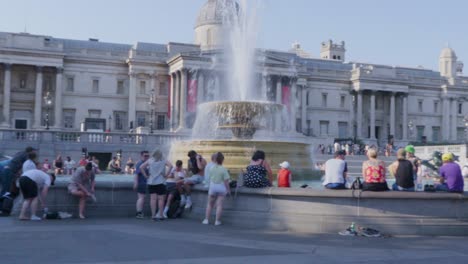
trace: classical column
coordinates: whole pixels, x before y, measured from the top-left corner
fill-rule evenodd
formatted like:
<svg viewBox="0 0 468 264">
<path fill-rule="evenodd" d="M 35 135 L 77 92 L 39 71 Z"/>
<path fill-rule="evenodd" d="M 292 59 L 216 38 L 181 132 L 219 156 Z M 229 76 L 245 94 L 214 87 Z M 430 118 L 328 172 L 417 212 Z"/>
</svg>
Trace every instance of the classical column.
<svg viewBox="0 0 468 264">
<path fill-rule="evenodd" d="M 213 100 L 219 100 L 221 99 L 220 94 L 221 91 L 219 90 L 221 89 L 220 84 L 220 79 L 218 73 L 215 73 L 215 78 L 214 76 L 215 81 L 214 94 L 213 92 L 214 96 Z"/>
<path fill-rule="evenodd" d="M 62 106 L 62 88 L 63 72 L 63 68 L 59 67 L 57 68 L 56 79 L 56 84 L 55 99 L 55 103 L 54 108 L 55 106 L 55 112 L 54 117 L 55 115 L 55 120 L 54 127 L 58 129 L 62 128 L 62 115 L 63 111 Z"/>
<path fill-rule="evenodd" d="M 296 94 L 297 90 L 297 80 L 298 79 L 294 78 L 290 81 L 292 82 L 291 87 L 290 105 L 291 109 L 291 114 L 290 112 L 291 118 L 291 130 L 294 132 L 296 132 L 296 118 L 297 106 L 297 102 L 296 98 L 297 98 Z"/>
<path fill-rule="evenodd" d="M 354 137 L 357 135 L 354 135 L 355 114 L 355 103 L 354 98 L 355 98 L 353 93 L 350 93 L 349 112 L 349 121 L 348 134 L 350 137 Z"/>
<path fill-rule="evenodd" d="M 133 128 L 135 128 L 136 112 L 136 100 L 137 80 L 137 75 L 135 72 L 131 72 L 130 75 L 129 99 L 128 108 L 128 126 L 129 130 L 132 126 L 133 123 Z"/>
<path fill-rule="evenodd" d="M 10 127 L 10 112 L 11 82 L 11 64 L 4 64 L 4 84 L 3 105 L 3 118 L 4 118 L 2 126 L 5 127 Z"/>
<path fill-rule="evenodd" d="M 181 87 L 180 84 L 180 72 L 178 71 L 174 73 L 175 80 L 174 81 L 175 84 L 174 89 L 175 89 L 174 94 L 174 115 L 173 122 L 174 126 L 173 129 L 177 129 L 179 125 L 180 102 Z"/>
<path fill-rule="evenodd" d="M 448 141 L 450 136 L 449 135 L 450 131 L 449 126 L 449 110 L 448 112 L 449 106 L 449 102 L 448 98 L 444 97 L 442 100 L 442 135 L 443 141 Z"/>
<path fill-rule="evenodd" d="M 204 83 L 205 81 L 204 76 L 204 72 L 201 70 L 198 71 L 197 89 L 197 105 L 204 102 L 205 101 L 204 88 Z"/>
<path fill-rule="evenodd" d="M 390 133 L 394 138 L 395 136 L 395 93 L 391 93 L 390 100 Z"/>
<path fill-rule="evenodd" d="M 302 90 L 301 99 L 302 99 L 301 106 L 301 132 L 305 134 L 307 126 L 307 91 L 306 86 L 302 86 Z"/>
<path fill-rule="evenodd" d="M 179 124 L 179 129 L 185 129 L 186 127 L 186 120 L 185 120 L 187 108 L 187 92 L 188 70 L 186 69 L 182 69 L 181 72 L 181 87 L 180 92 L 181 90 L 180 97 L 180 103 Z"/>
<path fill-rule="evenodd" d="M 357 132 L 356 137 L 358 138 L 362 138 L 362 123 L 363 119 L 362 116 L 363 102 L 362 93 L 363 92 L 359 91 L 357 93 Z"/>
<path fill-rule="evenodd" d="M 260 99 L 262 100 L 266 100 L 268 99 L 267 92 L 267 80 L 268 76 L 267 73 L 262 73 L 261 78 L 261 92 Z"/>
<path fill-rule="evenodd" d="M 280 76 L 279 75 L 277 80 L 276 87 L 276 103 L 282 104 L 282 86 L 281 88 L 282 82 L 282 77 Z"/>
<path fill-rule="evenodd" d="M 450 129 L 451 129 L 451 139 L 452 141 L 456 141 L 457 139 L 457 126 L 458 128 L 457 120 L 458 110 L 458 101 L 454 99 L 456 98 L 451 98 L 451 119 L 452 117 Z"/>
<path fill-rule="evenodd" d="M 370 101 L 370 139 L 374 139 L 376 138 L 375 133 L 375 92 L 371 92 Z"/>
<path fill-rule="evenodd" d="M 403 97 L 402 101 L 403 115 L 403 121 L 402 127 L 403 131 L 402 139 L 404 140 L 408 140 L 408 130 L 407 132 L 408 126 L 408 106 L 407 95 L 406 93 Z"/>
<path fill-rule="evenodd" d="M 173 130 L 175 126 L 174 123 L 175 117 L 174 119 L 175 110 L 174 112 L 175 94 L 175 80 L 174 73 L 171 73 L 170 76 L 171 77 L 170 84 L 170 89 L 169 93 L 170 99 L 169 97 L 170 106 L 170 110 L 169 108 L 170 114 L 170 129 Z"/>
<path fill-rule="evenodd" d="M 36 81 L 35 94 L 34 115 L 34 128 L 39 128 L 41 127 L 42 113 L 42 104 L 43 96 L 42 98 L 43 90 L 42 92 L 43 86 L 43 82 L 42 67 L 38 66 L 37 68 L 36 66 Z"/>
</svg>

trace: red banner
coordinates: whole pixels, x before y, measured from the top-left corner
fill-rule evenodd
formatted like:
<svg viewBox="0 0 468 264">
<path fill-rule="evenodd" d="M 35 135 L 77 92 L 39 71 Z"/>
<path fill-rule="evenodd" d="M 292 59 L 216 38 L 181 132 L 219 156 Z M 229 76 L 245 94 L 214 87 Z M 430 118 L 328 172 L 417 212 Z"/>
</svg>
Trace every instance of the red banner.
<svg viewBox="0 0 468 264">
<path fill-rule="evenodd" d="M 188 82 L 187 102 L 187 112 L 193 113 L 196 112 L 197 104 L 197 80 L 195 79 L 190 79 Z"/>
<path fill-rule="evenodd" d="M 168 88 L 167 86 L 168 90 L 168 111 L 167 115 L 170 120 L 171 117 L 171 105 L 172 107 L 171 100 L 171 95 L 172 97 L 171 90 L 172 78 L 170 74 L 168 77 Z"/>
<path fill-rule="evenodd" d="M 291 113 L 291 103 L 290 105 L 291 94 L 290 87 L 288 86 L 283 86 L 282 89 L 282 104 L 284 104 L 287 108 L 289 113 L 290 111 Z"/>
</svg>

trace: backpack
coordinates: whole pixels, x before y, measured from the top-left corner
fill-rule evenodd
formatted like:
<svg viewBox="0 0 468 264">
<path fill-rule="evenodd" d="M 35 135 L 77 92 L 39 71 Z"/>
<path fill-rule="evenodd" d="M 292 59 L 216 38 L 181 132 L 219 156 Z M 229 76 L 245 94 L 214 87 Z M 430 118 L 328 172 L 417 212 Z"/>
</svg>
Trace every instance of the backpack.
<svg viewBox="0 0 468 264">
<path fill-rule="evenodd" d="M 363 185 L 359 177 L 357 177 L 354 181 L 351 186 L 351 189 L 356 190 L 362 189 L 363 187 Z"/>
<path fill-rule="evenodd" d="M 178 218 L 182 217 L 182 215 L 184 211 L 184 206 L 181 206 L 180 201 L 181 203 L 181 198 L 179 193 L 177 193 L 175 194 L 168 211 L 167 214 L 168 217 L 172 219 Z"/>
<path fill-rule="evenodd" d="M 2 211 L 2 215 L 5 216 L 9 216 L 12 210 L 14 204 L 13 200 L 14 202 L 13 198 L 12 198 L 8 196 L 4 196 L 0 198 L 1 200 L 0 207 L 0 211 Z"/>
</svg>

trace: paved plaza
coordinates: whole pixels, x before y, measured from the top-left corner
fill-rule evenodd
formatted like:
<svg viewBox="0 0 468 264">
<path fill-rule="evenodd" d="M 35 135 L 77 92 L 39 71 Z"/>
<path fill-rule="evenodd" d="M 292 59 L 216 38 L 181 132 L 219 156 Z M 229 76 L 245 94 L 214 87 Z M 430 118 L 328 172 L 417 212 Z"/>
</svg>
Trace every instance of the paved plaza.
<svg viewBox="0 0 468 264">
<path fill-rule="evenodd" d="M 157 222 L 127 218 L 114 219 L 60 220 L 53 220 L 38 222 L 23 222 L 13 218 L 0 218 L 0 241 L 1 263 L 129 263 L 166 263 L 171 264 L 192 263 L 196 264 L 225 263 L 347 263 L 468 263 L 467 238 L 463 237 L 398 237 L 382 238 L 342 237 L 337 234 L 319 235 L 307 235 L 235 229 L 229 226 L 205 226 L 193 220 L 181 219 Z"/>
</svg>

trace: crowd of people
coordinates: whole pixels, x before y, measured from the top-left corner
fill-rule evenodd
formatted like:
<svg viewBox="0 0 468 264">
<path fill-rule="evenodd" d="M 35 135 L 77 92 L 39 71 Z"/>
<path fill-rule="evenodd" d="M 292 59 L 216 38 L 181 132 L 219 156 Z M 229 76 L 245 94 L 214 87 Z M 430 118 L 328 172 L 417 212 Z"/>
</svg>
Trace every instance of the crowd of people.
<svg viewBox="0 0 468 264">
<path fill-rule="evenodd" d="M 388 157 L 393 155 L 396 149 L 392 142 L 387 143 L 384 147 L 379 148 L 378 146 L 374 145 L 364 144 L 360 144 L 352 142 L 338 143 L 340 142 L 336 141 L 332 144 L 327 145 L 323 144 L 319 144 L 317 147 L 317 154 L 326 155 L 324 154 L 332 155 L 340 150 L 344 151 L 346 155 L 367 155 L 368 149 L 373 149 L 384 154 L 384 155 Z"/>
<path fill-rule="evenodd" d="M 216 207 L 214 225 L 220 225 L 225 197 L 231 192 L 229 171 L 223 166 L 224 154 L 220 152 L 212 154 L 209 162 L 194 150 L 189 150 L 186 169 L 182 160 L 177 160 L 174 166 L 158 148 L 152 152 L 142 151 L 139 160 L 135 162 L 129 157 L 124 172 L 134 175 L 133 188 L 136 193 L 136 218 L 144 218 L 144 206 L 146 195 L 149 194 L 151 218 L 156 221 L 167 219 L 169 215 L 191 208 L 193 203 L 191 197 L 192 190 L 195 185 L 203 183 L 208 186 L 208 199 L 203 224 L 209 224 L 212 211 Z M 86 201 L 96 201 L 95 191 L 95 176 L 100 173 L 99 162 L 95 157 L 83 156 L 77 163 L 67 156 L 64 161 L 60 155 L 50 164 L 46 158 L 41 165 L 38 161 L 36 149 L 29 147 L 22 152 L 16 154 L 12 159 L 0 162 L 0 178 L 2 185 L 0 196 L 5 203 L 6 198 L 13 200 L 21 191 L 24 199 L 19 218 L 23 220 L 41 220 L 37 214 L 39 202 L 43 210 L 47 211 L 46 200 L 49 187 L 54 184 L 55 176 L 61 174 L 72 175 L 68 187 L 69 194 L 78 198 L 78 217 L 82 219 L 86 218 Z M 421 162 L 415 155 L 415 148 L 410 145 L 397 151 L 395 161 L 387 167 L 384 161 L 378 159 L 378 151 L 374 148 L 367 148 L 366 153 L 368 159 L 362 163 L 362 189 L 366 191 L 388 191 L 387 174 L 396 178 L 391 189 L 395 191 L 414 191 L 421 183 L 422 178 L 426 176 Z M 249 188 L 261 188 L 272 187 L 274 183 L 272 167 L 267 160 L 265 152 L 257 149 L 253 154 L 249 163 L 242 174 L 242 186 Z M 326 189 L 336 190 L 349 188 L 350 181 L 347 176 L 348 168 L 345 158 L 347 154 L 346 150 L 336 149 L 334 157 L 323 165 L 324 174 L 323 185 Z M 459 166 L 454 161 L 453 155 L 449 153 L 442 154 L 443 165 L 440 169 L 440 183 L 436 184 L 435 189 L 440 191 L 455 192 L 463 192 L 464 180 Z M 287 160 L 278 165 L 276 187 L 291 187 L 292 178 L 291 165 Z M 112 173 L 122 173 L 120 161 L 120 157 L 113 157 L 107 169 Z M 10 214 L 2 206 L 0 210 L 5 214 Z"/>
</svg>

